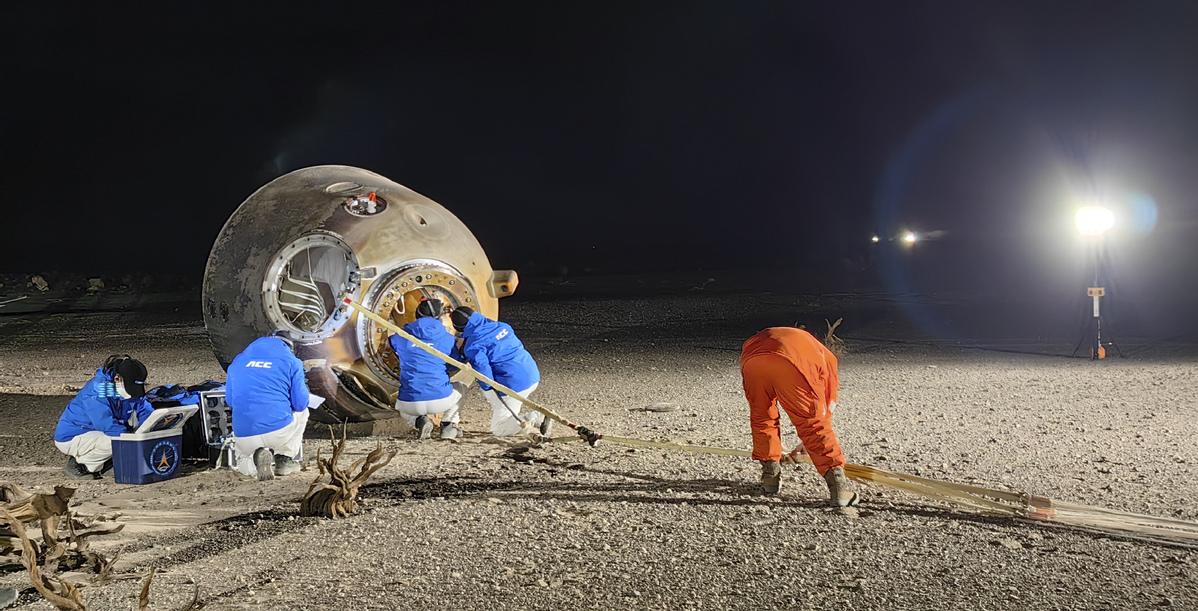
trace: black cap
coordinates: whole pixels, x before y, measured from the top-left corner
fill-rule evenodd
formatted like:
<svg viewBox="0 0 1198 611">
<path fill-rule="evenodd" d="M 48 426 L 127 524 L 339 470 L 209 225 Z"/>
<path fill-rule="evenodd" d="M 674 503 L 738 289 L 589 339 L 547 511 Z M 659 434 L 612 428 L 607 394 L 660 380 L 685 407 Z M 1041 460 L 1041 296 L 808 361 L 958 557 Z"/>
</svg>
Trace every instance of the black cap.
<svg viewBox="0 0 1198 611">
<path fill-rule="evenodd" d="M 296 349 L 294 340 L 290 331 L 281 329 L 278 329 L 271 335 L 278 338 L 284 342 L 289 350 L 294 354 Z"/>
<path fill-rule="evenodd" d="M 464 306 L 455 309 L 451 314 L 451 320 L 456 330 L 461 331 L 465 328 L 471 316 L 475 312 L 471 308 Z"/>
<path fill-rule="evenodd" d="M 148 373 L 147 368 L 140 361 L 131 358 L 127 358 L 118 362 L 114 368 L 114 373 L 120 376 L 124 387 L 130 396 L 137 398 L 142 397 L 146 394 L 145 387 L 145 383 Z"/>
<path fill-rule="evenodd" d="M 437 299 L 433 299 L 423 298 L 416 309 L 416 318 L 433 317 L 440 317 L 443 310 L 443 306 L 441 301 Z"/>
</svg>

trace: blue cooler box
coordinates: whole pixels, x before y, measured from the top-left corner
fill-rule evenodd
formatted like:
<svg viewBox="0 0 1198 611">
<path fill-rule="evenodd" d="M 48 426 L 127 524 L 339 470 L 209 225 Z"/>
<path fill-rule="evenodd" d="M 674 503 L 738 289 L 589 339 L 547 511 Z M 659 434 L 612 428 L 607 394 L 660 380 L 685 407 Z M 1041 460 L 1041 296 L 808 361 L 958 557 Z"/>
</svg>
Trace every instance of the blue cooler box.
<svg viewBox="0 0 1198 611">
<path fill-rule="evenodd" d="M 114 481 L 120 484 L 148 484 L 169 479 L 178 474 L 182 459 L 182 427 L 185 421 L 198 410 L 198 406 L 182 406 L 154 410 L 153 414 L 132 433 L 125 433 L 112 440 Z"/>
</svg>

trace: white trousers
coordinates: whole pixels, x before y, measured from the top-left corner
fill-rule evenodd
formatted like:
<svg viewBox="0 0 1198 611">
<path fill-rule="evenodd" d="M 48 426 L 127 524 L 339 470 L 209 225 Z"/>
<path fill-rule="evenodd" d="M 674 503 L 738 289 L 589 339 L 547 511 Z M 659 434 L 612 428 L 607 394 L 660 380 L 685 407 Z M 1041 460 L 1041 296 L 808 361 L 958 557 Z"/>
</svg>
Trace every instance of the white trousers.
<svg viewBox="0 0 1198 611">
<path fill-rule="evenodd" d="M 304 431 L 309 417 L 308 410 L 293 413 L 293 422 L 279 429 L 264 434 L 242 437 L 233 437 L 234 447 L 236 455 L 236 469 L 244 475 L 257 476 L 257 470 L 253 460 L 253 453 L 260 448 L 266 448 L 275 454 L 280 454 L 298 460 L 302 459 L 302 444 Z"/>
<path fill-rule="evenodd" d="M 112 458 L 113 453 L 112 446 L 112 438 L 100 431 L 90 431 L 79 435 L 66 442 L 55 442 L 56 447 L 65 454 L 73 457 L 90 471 L 98 471 L 104 462 Z"/>
<path fill-rule="evenodd" d="M 535 411 L 521 415 L 520 410 L 523 404 L 520 400 L 512 396 L 506 395 L 500 397 L 495 391 L 483 392 L 493 410 L 491 425 L 491 432 L 497 437 L 506 437 L 520 434 L 523 430 L 521 426 L 521 421 L 528 421 L 538 426 L 544 418 L 543 414 Z M 538 383 L 522 391 L 516 391 L 521 395 L 527 397 L 539 387 Z"/>
<path fill-rule="evenodd" d="M 460 412 L 462 400 L 466 388 L 464 384 L 454 383 L 452 392 L 450 396 L 438 400 L 409 402 L 397 400 L 394 407 L 405 421 L 414 428 L 417 417 L 442 414 L 441 423 L 460 423 Z"/>
</svg>

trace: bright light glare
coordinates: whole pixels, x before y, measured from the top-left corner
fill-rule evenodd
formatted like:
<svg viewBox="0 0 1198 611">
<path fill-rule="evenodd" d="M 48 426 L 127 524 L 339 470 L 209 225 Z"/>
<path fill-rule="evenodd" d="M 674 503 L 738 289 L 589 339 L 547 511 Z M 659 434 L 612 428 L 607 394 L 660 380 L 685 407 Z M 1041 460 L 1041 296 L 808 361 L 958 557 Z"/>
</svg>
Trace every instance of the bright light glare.
<svg viewBox="0 0 1198 611">
<path fill-rule="evenodd" d="M 916 234 L 912 232 L 907 232 L 903 238 L 904 242 L 908 244 L 914 244 L 917 240 Z"/>
<path fill-rule="evenodd" d="M 1105 208 L 1096 206 L 1079 208 L 1075 220 L 1078 231 L 1084 236 L 1101 236 L 1114 226 L 1115 218 L 1113 212 Z"/>
<path fill-rule="evenodd" d="M 874 243 L 879 243 L 880 239 L 879 236 L 875 235 L 871 237 L 871 242 Z"/>
</svg>

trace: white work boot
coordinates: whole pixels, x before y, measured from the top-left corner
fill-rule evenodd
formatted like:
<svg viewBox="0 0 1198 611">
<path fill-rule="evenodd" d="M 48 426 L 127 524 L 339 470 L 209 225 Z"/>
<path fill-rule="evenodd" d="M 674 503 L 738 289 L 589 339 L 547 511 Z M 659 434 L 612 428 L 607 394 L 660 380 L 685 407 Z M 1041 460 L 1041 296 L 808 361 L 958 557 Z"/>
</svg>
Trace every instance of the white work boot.
<svg viewBox="0 0 1198 611">
<path fill-rule="evenodd" d="M 257 472 L 257 479 L 260 481 L 266 481 L 274 479 L 274 466 L 275 462 L 274 457 L 269 449 L 264 447 L 254 450 L 253 459 Z"/>
<path fill-rule="evenodd" d="M 443 421 L 440 428 L 439 438 L 443 440 L 452 439 L 457 439 L 462 437 L 462 429 L 455 423 Z"/>
<path fill-rule="evenodd" d="M 546 438 L 551 438 L 552 436 L 554 421 L 548 417 L 544 417 L 539 425 L 539 433 Z"/>
<path fill-rule="evenodd" d="M 761 481 L 764 493 L 768 495 L 776 494 L 780 491 L 781 468 L 779 461 L 761 461 L 762 471 Z"/>
<path fill-rule="evenodd" d="M 855 492 L 852 484 L 846 475 L 843 468 L 838 467 L 830 470 L 825 473 L 824 477 L 829 489 L 830 495 L 830 505 L 836 507 L 857 506 L 859 502 L 858 496 Z"/>
</svg>

